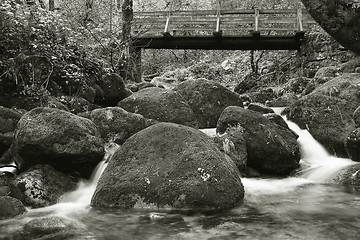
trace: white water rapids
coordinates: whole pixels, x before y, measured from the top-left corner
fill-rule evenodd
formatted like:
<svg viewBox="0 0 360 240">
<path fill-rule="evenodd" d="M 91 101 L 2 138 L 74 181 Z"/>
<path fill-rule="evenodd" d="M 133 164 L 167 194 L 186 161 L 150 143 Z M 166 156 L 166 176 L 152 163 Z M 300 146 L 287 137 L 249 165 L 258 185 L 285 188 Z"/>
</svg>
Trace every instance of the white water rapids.
<svg viewBox="0 0 360 240">
<path fill-rule="evenodd" d="M 305 184 L 314 183 L 323 183 L 331 181 L 334 176 L 344 168 L 355 163 L 350 160 L 332 156 L 312 137 L 307 130 L 300 129 L 296 124 L 285 119 L 290 128 L 299 135 L 298 142 L 302 157 L 301 162 L 301 169 L 296 177 L 291 177 L 284 179 L 270 179 L 248 178 L 241 178 L 245 188 L 246 196 L 251 199 L 262 196 L 285 193 Z M 91 179 L 87 182 L 81 182 L 77 190 L 64 195 L 63 199 L 57 204 L 47 207 L 39 209 L 32 209 L 29 211 L 35 213 L 46 212 L 65 217 L 90 210 L 90 202 L 98 181 L 107 164 L 104 159 L 97 167 Z M 203 132 L 210 136 L 216 135 L 216 129 L 202 129 Z M 110 155 L 116 150 L 118 146 L 115 148 L 110 148 Z"/>
</svg>

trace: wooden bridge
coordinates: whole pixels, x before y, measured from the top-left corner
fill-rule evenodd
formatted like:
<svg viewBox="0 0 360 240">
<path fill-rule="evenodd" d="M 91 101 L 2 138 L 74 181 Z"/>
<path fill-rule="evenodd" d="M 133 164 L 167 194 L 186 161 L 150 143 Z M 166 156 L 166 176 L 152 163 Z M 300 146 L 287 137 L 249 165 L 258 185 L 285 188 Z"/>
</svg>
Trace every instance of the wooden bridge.
<svg viewBox="0 0 360 240">
<path fill-rule="evenodd" d="M 132 23 L 132 36 L 134 40 L 135 48 L 172 49 L 240 50 L 299 50 L 306 30 L 315 22 L 305 10 L 299 9 L 259 9 L 239 10 L 235 9 L 233 10 L 210 10 L 188 11 L 168 11 L 146 12 L 134 12 L 134 17 Z"/>
</svg>

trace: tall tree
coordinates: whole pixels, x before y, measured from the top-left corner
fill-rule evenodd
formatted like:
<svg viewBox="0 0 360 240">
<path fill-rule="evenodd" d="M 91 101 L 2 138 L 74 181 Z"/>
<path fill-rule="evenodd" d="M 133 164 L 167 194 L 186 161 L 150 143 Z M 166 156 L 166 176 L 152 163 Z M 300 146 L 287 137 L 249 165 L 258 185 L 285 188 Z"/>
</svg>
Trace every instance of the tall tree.
<svg viewBox="0 0 360 240">
<path fill-rule="evenodd" d="M 122 28 L 122 41 L 124 48 L 123 60 L 125 63 L 125 74 L 124 79 L 129 78 L 134 81 L 138 82 L 141 81 L 141 70 L 140 66 L 141 62 L 141 49 L 135 49 L 132 42 L 131 33 L 131 25 L 133 18 L 133 0 L 124 0 L 122 7 L 122 19 L 123 23 Z"/>
<path fill-rule="evenodd" d="M 360 0 L 302 0 L 303 3 L 312 16 L 320 25 L 323 29 L 327 32 L 336 40 L 346 48 L 360 55 Z"/>
</svg>

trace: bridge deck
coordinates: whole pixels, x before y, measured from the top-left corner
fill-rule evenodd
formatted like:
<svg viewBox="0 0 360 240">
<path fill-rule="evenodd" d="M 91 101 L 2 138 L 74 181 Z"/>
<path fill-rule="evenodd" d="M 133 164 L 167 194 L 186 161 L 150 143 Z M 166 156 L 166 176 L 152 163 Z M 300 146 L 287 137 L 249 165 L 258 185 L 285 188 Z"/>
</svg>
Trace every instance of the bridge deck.
<svg viewBox="0 0 360 240">
<path fill-rule="evenodd" d="M 301 41 L 304 36 L 305 31 L 314 21 L 309 14 L 300 9 L 250 9 L 248 10 L 212 10 L 190 11 L 182 11 L 134 12 L 134 17 L 132 25 L 132 34 L 135 46 L 141 48 L 192 49 L 212 49 L 235 50 L 266 49 L 272 49 L 276 50 L 285 49 L 294 50 L 300 48 Z"/>
</svg>

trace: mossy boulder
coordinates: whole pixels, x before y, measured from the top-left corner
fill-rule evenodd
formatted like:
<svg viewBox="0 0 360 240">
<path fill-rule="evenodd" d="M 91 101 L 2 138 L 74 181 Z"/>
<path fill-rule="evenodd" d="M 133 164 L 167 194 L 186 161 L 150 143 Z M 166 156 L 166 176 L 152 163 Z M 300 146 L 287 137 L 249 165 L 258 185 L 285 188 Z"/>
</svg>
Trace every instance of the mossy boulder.
<svg viewBox="0 0 360 240">
<path fill-rule="evenodd" d="M 99 85 L 101 91 L 97 90 L 102 94 L 98 94 L 95 98 L 95 103 L 96 103 L 102 106 L 116 106 L 117 103 L 132 94 L 126 89 L 124 81 L 122 77 L 115 73 L 110 73 L 112 74 L 108 74 L 104 75 L 98 85 Z"/>
<path fill-rule="evenodd" d="M 358 128 L 360 127 L 360 106 L 357 108 L 356 109 L 353 114 L 353 118 L 355 123 L 355 127 Z"/>
<path fill-rule="evenodd" d="M 195 115 L 193 111 L 185 100 L 182 95 L 177 92 L 170 90 L 163 89 L 155 87 L 151 87 L 140 90 L 129 97 L 124 99 L 118 103 L 118 106 L 130 112 L 140 114 L 147 118 L 152 119 L 163 122 L 171 122 L 180 124 L 196 128 L 199 126 Z"/>
<path fill-rule="evenodd" d="M 258 112 L 264 114 L 270 113 L 274 113 L 274 110 L 271 108 L 263 104 L 259 103 L 251 103 L 249 104 L 247 109 Z"/>
<path fill-rule="evenodd" d="M 225 209 L 238 205 L 244 197 L 244 191 L 239 172 L 232 160 L 227 158 L 219 151 L 210 138 L 200 131 L 186 126 L 170 123 L 159 123 L 143 130 L 130 137 L 113 156 L 99 181 L 91 202 L 92 207 L 135 208 L 164 208 L 201 211 Z"/>
<path fill-rule="evenodd" d="M 49 108 L 35 108 L 22 116 L 18 123 L 12 148 L 12 152 L 18 156 L 17 162 L 21 170 L 23 171 L 37 164 L 47 164 L 53 166 L 56 170 L 67 173 L 77 172 L 84 177 L 89 177 L 96 166 L 102 159 L 104 154 L 103 141 L 96 125 L 90 120 L 65 111 Z"/>
<path fill-rule="evenodd" d="M 236 93 L 231 91 L 218 83 L 209 80 L 203 79 L 198 79 L 194 80 L 188 80 L 183 82 L 173 89 L 182 95 L 188 103 L 195 114 L 200 128 L 214 128 L 221 113 L 227 106 L 238 106 L 243 107 L 243 102 L 240 96 Z"/>
<path fill-rule="evenodd" d="M 137 132 L 158 122 L 155 120 L 144 118 L 142 115 L 129 112 L 119 107 L 108 107 L 104 108 L 96 109 L 92 111 L 79 114 L 81 116 L 89 119 L 95 123 L 99 128 L 100 133 L 102 138 L 107 142 L 114 142 L 118 144 L 122 144 L 131 136 Z"/>
<path fill-rule="evenodd" d="M 353 165 L 347 166 L 347 167 L 343 169 L 338 173 L 336 177 L 334 177 L 333 182 L 339 183 L 344 185 L 357 191 L 360 191 L 360 164 L 355 164 Z"/>
<path fill-rule="evenodd" d="M 77 240 L 94 239 L 94 237 L 85 227 L 74 221 L 68 218 L 56 216 L 48 216 L 46 217 L 38 217 L 31 220 L 24 225 L 22 231 L 21 235 L 21 239 L 25 240 L 40 239 L 60 239 Z"/>
<path fill-rule="evenodd" d="M 9 185 L 11 192 L 11 196 L 20 200 L 25 206 L 29 206 L 35 208 L 48 206 L 57 203 L 60 199 L 62 195 L 69 191 L 75 190 L 77 186 L 77 178 L 71 176 L 54 170 L 51 166 L 45 165 L 37 165 L 32 167 L 26 171 L 20 174 L 11 181 Z"/>
<path fill-rule="evenodd" d="M 22 114 L 15 110 L 0 106 L 0 158 L 5 152 L 5 151 L 9 149 L 13 141 L 14 135 L 15 130 L 18 122 L 21 118 Z"/>
<path fill-rule="evenodd" d="M 222 152 L 232 159 L 238 168 L 242 175 L 245 175 L 247 163 L 247 153 L 246 142 L 244 136 L 244 129 L 240 126 L 236 126 L 227 128 L 224 134 L 214 136 L 214 141 Z"/>
<path fill-rule="evenodd" d="M 348 157 L 344 144 L 347 137 L 355 128 L 353 114 L 360 104 L 360 74 L 343 74 L 319 86 L 311 93 L 301 98 L 282 112 L 287 115 L 288 119 L 294 122 L 304 129 L 306 128 L 312 135 L 318 141 L 332 154 L 343 157 Z"/>
<path fill-rule="evenodd" d="M 357 162 L 360 162 L 360 128 L 357 128 L 349 134 L 345 140 L 345 144 L 346 152 L 347 152 L 350 159 Z"/>
<path fill-rule="evenodd" d="M 247 166 L 248 166 L 256 170 L 262 174 L 281 175 L 287 175 L 292 171 L 299 167 L 300 155 L 299 149 L 297 143 L 297 137 L 290 129 L 274 123 L 261 114 L 253 111 L 234 106 L 230 106 L 225 109 L 221 115 L 218 122 L 216 131 L 220 134 L 226 132 L 228 128 L 236 127 L 242 131 L 245 139 L 247 152 Z"/>
<path fill-rule="evenodd" d="M 0 220 L 12 218 L 22 214 L 26 212 L 26 210 L 24 206 L 21 201 L 15 198 L 7 196 L 0 196 Z"/>
</svg>

